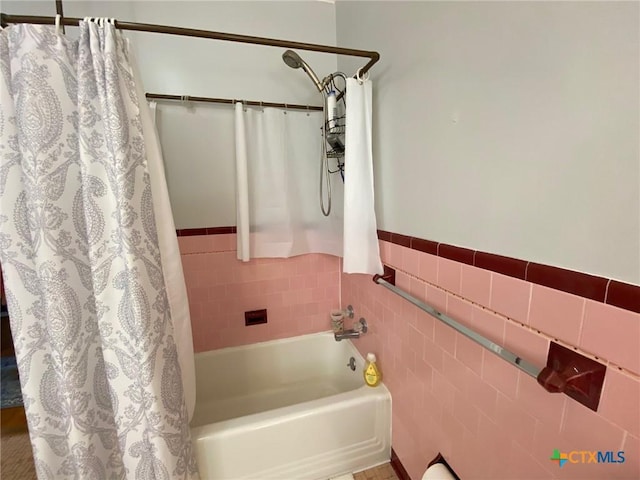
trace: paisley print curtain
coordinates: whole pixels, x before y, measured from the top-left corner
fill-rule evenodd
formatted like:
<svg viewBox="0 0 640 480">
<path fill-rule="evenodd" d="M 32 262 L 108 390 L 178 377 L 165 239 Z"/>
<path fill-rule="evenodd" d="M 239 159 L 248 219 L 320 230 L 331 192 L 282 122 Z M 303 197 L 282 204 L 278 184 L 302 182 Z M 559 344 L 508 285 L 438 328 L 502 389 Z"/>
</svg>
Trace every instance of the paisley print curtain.
<svg viewBox="0 0 640 480">
<path fill-rule="evenodd" d="M 0 253 L 17 359 L 38 479 L 154 479 L 197 478 L 177 351 L 158 241 L 136 86 L 126 44 L 112 24 L 81 23 L 79 41 L 71 41 L 48 26 L 16 25 L 0 31 Z"/>
</svg>

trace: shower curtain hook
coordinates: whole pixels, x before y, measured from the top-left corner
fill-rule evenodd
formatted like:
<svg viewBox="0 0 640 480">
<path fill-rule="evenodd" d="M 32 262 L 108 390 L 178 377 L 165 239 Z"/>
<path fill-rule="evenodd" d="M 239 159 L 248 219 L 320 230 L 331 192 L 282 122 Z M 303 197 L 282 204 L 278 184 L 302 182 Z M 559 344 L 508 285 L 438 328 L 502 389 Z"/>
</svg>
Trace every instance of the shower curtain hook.
<svg viewBox="0 0 640 480">
<path fill-rule="evenodd" d="M 184 105 L 189 111 L 193 111 L 194 107 L 194 105 L 188 95 L 184 95 Z"/>
<path fill-rule="evenodd" d="M 357 71 L 356 75 L 357 81 L 361 84 L 369 79 L 369 71 L 365 72 L 364 76 L 361 75 L 361 71 L 363 67 L 360 67 Z"/>
<path fill-rule="evenodd" d="M 307 112 L 306 116 L 309 117 L 310 115 L 310 107 L 311 106 L 307 105 Z"/>
<path fill-rule="evenodd" d="M 263 103 L 264 102 L 260 101 L 260 107 L 262 112 L 264 112 L 264 108 Z"/>
<path fill-rule="evenodd" d="M 55 31 L 56 35 L 59 35 L 60 33 L 60 26 L 61 16 L 60 14 L 56 14 L 55 21 Z"/>
<path fill-rule="evenodd" d="M 285 107 L 284 114 L 287 115 L 287 109 L 289 108 L 287 103 L 284 104 Z"/>
</svg>

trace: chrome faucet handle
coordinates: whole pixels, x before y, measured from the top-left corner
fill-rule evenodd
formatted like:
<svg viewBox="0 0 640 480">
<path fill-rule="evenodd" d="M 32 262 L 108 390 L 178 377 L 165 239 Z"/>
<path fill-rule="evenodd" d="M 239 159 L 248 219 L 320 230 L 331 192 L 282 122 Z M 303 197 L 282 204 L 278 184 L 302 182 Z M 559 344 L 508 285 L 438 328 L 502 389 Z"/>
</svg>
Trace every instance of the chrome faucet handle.
<svg viewBox="0 0 640 480">
<path fill-rule="evenodd" d="M 367 333 L 368 327 L 367 323 L 365 319 L 361 317 L 358 322 L 354 324 L 354 330 L 363 334 Z"/>
<path fill-rule="evenodd" d="M 348 305 L 344 311 L 344 315 L 349 318 L 354 318 L 354 310 L 352 306 L 353 305 Z"/>
</svg>

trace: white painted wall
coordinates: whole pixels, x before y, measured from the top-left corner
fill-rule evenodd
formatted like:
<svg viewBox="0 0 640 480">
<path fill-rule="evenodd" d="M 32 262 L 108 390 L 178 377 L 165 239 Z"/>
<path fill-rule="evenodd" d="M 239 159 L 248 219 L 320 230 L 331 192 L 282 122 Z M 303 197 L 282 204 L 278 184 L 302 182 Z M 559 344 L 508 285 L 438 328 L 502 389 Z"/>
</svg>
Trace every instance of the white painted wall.
<svg viewBox="0 0 640 480">
<path fill-rule="evenodd" d="M 371 71 L 374 82 L 374 160 L 379 228 L 396 232 L 568 268 L 640 284 L 639 4 L 635 2 L 336 2 L 337 44 L 380 51 L 382 60 Z M 358 65 L 341 56 L 338 67 L 350 72 Z"/>
<path fill-rule="evenodd" d="M 126 36 L 131 39 L 137 56 L 143 82 L 146 92 L 319 105 L 322 99 L 302 70 L 291 70 L 280 58 L 285 49 L 148 33 L 126 32 Z M 165 160 L 170 194 L 177 228 L 188 228 L 235 225 L 234 150 L 233 106 L 199 104 L 189 109 L 175 103 L 159 103 L 158 124 Z M 105 16 L 136 22 L 171 25 L 312 43 L 335 45 L 335 5 L 312 0 L 294 2 L 278 1 L 76 1 L 66 0 L 63 13 L 68 17 Z M 2 11 L 8 13 L 39 15 L 55 15 L 55 1 L 24 1 L 3 1 Z M 337 59 L 334 55 L 300 51 L 300 55 L 310 64 L 320 78 L 337 69 Z M 67 28 L 69 35 L 74 35 L 77 28 Z M 318 162 L 315 156 L 308 161 Z"/>
</svg>

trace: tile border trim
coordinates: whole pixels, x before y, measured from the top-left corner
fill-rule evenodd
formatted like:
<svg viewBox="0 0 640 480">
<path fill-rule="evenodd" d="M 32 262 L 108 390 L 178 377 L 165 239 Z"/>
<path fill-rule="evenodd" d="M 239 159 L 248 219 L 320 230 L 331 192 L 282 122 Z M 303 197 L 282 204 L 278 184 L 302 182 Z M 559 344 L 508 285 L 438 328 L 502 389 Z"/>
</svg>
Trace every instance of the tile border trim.
<svg viewBox="0 0 640 480">
<path fill-rule="evenodd" d="M 621 282 L 616 280 L 515 258 L 470 249 L 382 230 L 377 230 L 378 239 L 408 248 L 448 259 L 572 294 L 640 314 L 640 286 Z M 175 230 L 178 237 L 201 235 L 237 234 L 236 226 L 211 227 L 183 229 Z"/>
<path fill-rule="evenodd" d="M 460 247 L 439 242 L 399 234 L 378 229 L 378 239 L 459 262 L 572 294 L 634 312 L 640 313 L 640 286 L 620 282 L 616 280 L 538 263 Z"/>
</svg>

